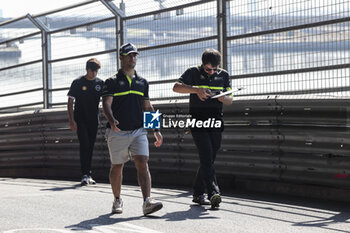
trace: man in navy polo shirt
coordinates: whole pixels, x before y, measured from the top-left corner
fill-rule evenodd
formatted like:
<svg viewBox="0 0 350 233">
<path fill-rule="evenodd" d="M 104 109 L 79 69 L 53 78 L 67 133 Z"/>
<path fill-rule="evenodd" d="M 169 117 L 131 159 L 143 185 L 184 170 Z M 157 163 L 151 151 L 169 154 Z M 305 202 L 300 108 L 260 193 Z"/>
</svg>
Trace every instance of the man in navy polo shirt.
<svg viewBox="0 0 350 233">
<path fill-rule="evenodd" d="M 97 184 L 96 183 L 91 176 L 91 163 L 98 126 L 98 114 L 99 110 L 98 107 L 100 100 L 101 92 L 102 94 L 103 81 L 96 77 L 99 69 L 101 68 L 100 62 L 94 58 L 90 58 L 86 64 L 86 74 L 83 76 L 73 81 L 69 90 L 67 107 L 70 127 L 73 131 L 76 131 L 80 145 L 80 161 L 82 174 L 81 185 Z M 74 104 L 74 114 L 73 111 L 73 102 Z"/>
<path fill-rule="evenodd" d="M 129 160 L 131 155 L 137 170 L 138 182 L 141 188 L 143 199 L 143 214 L 147 215 L 155 212 L 162 208 L 162 203 L 156 201 L 150 197 L 151 193 L 151 177 L 148 166 L 149 150 L 148 145 L 147 132 L 143 127 L 143 111 L 154 111 L 154 110 L 149 98 L 149 86 L 147 80 L 139 76 L 135 70 L 138 52 L 136 47 L 132 43 L 128 43 L 121 46 L 119 52 L 121 63 L 121 68 L 116 75 L 106 80 L 103 92 L 103 107 L 104 113 L 108 121 L 106 133 L 106 137 L 111 161 L 111 166 L 109 178 L 114 196 L 114 201 L 112 207 L 112 213 L 122 213 L 123 209 L 123 203 L 121 197 L 121 192 L 123 165 Z M 158 130 L 153 133 L 156 139 L 155 146 L 157 147 L 161 146 L 163 140 L 161 134 Z"/>
<path fill-rule="evenodd" d="M 227 71 L 217 68 L 221 62 L 221 55 L 216 49 L 206 49 L 202 55 L 202 66 L 191 67 L 184 72 L 174 86 L 173 91 L 180 93 L 190 93 L 189 112 L 193 119 L 204 122 L 209 120 L 221 123 L 222 124 L 210 124 L 210 127 L 206 128 L 195 127 L 191 128 L 191 133 L 199 154 L 200 163 L 194 183 L 193 202 L 203 205 L 211 204 L 211 208 L 218 208 L 221 201 L 220 191 L 216 179 L 214 164 L 216 154 L 220 147 L 223 128 L 222 111 L 223 104 L 228 105 L 232 104 L 232 96 L 223 96 L 219 98 L 210 98 L 216 93 L 231 90 L 231 83 Z M 205 191 L 207 191 L 209 202 L 205 197 Z"/>
</svg>

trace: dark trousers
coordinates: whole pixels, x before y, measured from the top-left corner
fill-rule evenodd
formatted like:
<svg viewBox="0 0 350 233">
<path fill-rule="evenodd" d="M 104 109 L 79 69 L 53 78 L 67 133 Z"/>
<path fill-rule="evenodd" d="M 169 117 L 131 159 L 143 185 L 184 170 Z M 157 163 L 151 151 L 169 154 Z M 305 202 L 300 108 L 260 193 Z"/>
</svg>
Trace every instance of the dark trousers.
<svg viewBox="0 0 350 233">
<path fill-rule="evenodd" d="M 215 173 L 214 162 L 216 158 L 216 154 L 219 148 L 220 148 L 222 135 L 221 131 L 212 131 L 209 130 L 205 131 L 195 131 L 197 132 L 192 131 L 192 136 L 199 153 L 200 165 L 197 172 L 194 182 L 194 191 L 193 195 L 198 196 L 204 194 L 206 190 L 208 195 L 209 200 L 212 195 L 220 192 L 217 182 Z"/>
<path fill-rule="evenodd" d="M 81 170 L 83 175 L 90 175 L 91 173 L 91 163 L 94 146 L 98 127 L 98 123 L 93 123 L 77 122 L 77 134 L 80 145 L 80 160 Z"/>
</svg>

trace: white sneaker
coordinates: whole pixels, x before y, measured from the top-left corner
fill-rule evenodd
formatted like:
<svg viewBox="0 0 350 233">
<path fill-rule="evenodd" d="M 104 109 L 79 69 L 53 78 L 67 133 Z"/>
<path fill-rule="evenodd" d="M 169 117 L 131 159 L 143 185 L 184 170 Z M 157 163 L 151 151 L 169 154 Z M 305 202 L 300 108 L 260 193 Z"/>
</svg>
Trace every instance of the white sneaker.
<svg viewBox="0 0 350 233">
<path fill-rule="evenodd" d="M 163 207 L 163 204 L 161 202 L 157 202 L 151 198 L 149 197 L 147 197 L 143 204 L 143 212 L 145 216 L 149 214 L 153 213 L 159 210 Z"/>
<path fill-rule="evenodd" d="M 95 185 L 96 183 L 96 182 L 90 175 L 88 178 L 88 184 Z"/>
<path fill-rule="evenodd" d="M 112 206 L 112 214 L 117 213 L 115 214 L 119 214 L 123 212 L 123 203 L 121 198 L 115 198 L 115 199 Z"/>
</svg>

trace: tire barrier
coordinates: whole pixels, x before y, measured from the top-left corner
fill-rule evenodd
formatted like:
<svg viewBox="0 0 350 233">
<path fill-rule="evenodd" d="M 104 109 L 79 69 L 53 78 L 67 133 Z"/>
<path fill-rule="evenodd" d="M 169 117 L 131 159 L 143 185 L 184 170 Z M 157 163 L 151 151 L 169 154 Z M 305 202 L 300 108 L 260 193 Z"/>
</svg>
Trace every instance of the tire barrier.
<svg viewBox="0 0 350 233">
<path fill-rule="evenodd" d="M 238 180 L 248 180 L 261 182 L 266 181 L 327 187 L 339 189 L 350 189 L 350 148 L 347 100 L 317 99 L 292 99 L 266 98 L 253 100 L 236 100 L 230 107 L 224 107 L 225 130 L 223 134 L 222 145 L 217 155 L 216 168 L 218 179 L 226 186 L 234 186 Z M 0 115 L 0 176 L 13 177 L 32 177 L 47 178 L 80 179 L 79 150 L 79 144 L 76 135 L 69 128 L 66 109 L 44 110 Z M 190 185 L 199 163 L 196 149 L 188 129 L 163 128 L 162 132 L 164 139 L 163 147 L 155 148 L 153 134 L 149 132 L 150 154 L 150 165 L 153 183 L 165 184 Z M 105 127 L 105 118 L 100 114 L 101 123 L 98 132 L 92 164 L 95 172 L 94 178 L 107 181 L 110 163 L 107 146 L 104 137 Z M 173 120 L 177 120 L 177 115 L 187 114 L 187 103 L 174 103 L 158 104 L 154 107 L 164 114 L 175 115 Z M 136 172 L 133 163 L 126 163 L 124 177 L 126 181 L 136 182 Z"/>
</svg>

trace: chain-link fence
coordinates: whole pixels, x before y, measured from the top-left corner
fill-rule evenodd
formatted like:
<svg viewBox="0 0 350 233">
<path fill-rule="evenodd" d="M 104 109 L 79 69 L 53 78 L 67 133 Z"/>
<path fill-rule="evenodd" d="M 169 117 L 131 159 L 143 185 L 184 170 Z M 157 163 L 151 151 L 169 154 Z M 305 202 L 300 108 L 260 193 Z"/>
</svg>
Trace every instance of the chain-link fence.
<svg viewBox="0 0 350 233">
<path fill-rule="evenodd" d="M 29 15 L 0 23 L 0 83 L 3 90 L 0 95 L 0 111 L 22 110 L 28 108 L 52 108 L 66 103 L 68 89 L 71 81 L 85 73 L 85 61 L 94 56 L 101 61 L 102 67 L 98 76 L 104 80 L 118 70 L 118 47 L 125 42 L 132 42 L 139 48 L 140 53 L 136 70 L 150 82 L 150 95 L 152 100 L 167 100 L 188 98 L 171 91 L 173 83 L 188 67 L 201 64 L 200 57 L 205 48 L 211 47 L 220 50 L 223 55 L 223 66 L 231 75 L 233 87 L 245 87 L 243 91 L 236 93 L 236 98 L 249 99 L 259 96 L 281 95 L 296 98 L 345 98 L 349 97 L 350 39 L 350 0 L 311 1 L 307 0 L 249 0 L 245 1 L 229 0 L 199 0 L 195 1 L 175 0 L 91 0 L 74 5 L 37 15 Z"/>
</svg>

